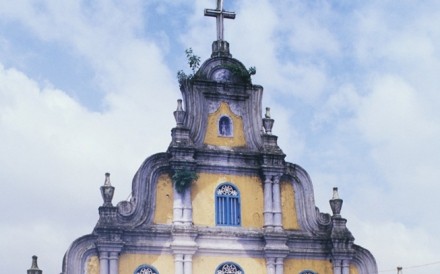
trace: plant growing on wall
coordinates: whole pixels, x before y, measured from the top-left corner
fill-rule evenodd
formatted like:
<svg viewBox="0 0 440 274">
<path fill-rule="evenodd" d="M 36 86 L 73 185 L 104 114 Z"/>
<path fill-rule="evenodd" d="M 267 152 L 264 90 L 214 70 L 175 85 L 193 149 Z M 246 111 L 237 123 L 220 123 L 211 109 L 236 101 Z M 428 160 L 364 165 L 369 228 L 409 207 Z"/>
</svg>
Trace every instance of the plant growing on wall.
<svg viewBox="0 0 440 274">
<path fill-rule="evenodd" d="M 173 176 L 172 175 L 172 180 L 176 189 L 178 193 L 182 193 L 187 188 L 196 180 L 198 179 L 198 176 L 195 171 L 194 171 L 187 169 L 177 169 L 176 171 L 175 169 Z"/>
<path fill-rule="evenodd" d="M 177 71 L 177 76 L 179 84 L 182 85 L 185 80 L 189 80 L 193 78 L 196 72 L 200 66 L 200 57 L 194 54 L 192 48 L 189 48 L 185 50 L 185 51 L 188 63 L 189 66 L 192 71 L 192 73 L 188 75 L 182 70 Z"/>
<path fill-rule="evenodd" d="M 230 65 L 225 65 L 225 66 L 233 75 L 237 77 L 243 81 L 250 81 L 250 78 L 251 76 L 256 74 L 256 67 L 251 67 L 246 70 L 242 70 L 240 66 L 233 64 L 228 64 Z"/>
</svg>

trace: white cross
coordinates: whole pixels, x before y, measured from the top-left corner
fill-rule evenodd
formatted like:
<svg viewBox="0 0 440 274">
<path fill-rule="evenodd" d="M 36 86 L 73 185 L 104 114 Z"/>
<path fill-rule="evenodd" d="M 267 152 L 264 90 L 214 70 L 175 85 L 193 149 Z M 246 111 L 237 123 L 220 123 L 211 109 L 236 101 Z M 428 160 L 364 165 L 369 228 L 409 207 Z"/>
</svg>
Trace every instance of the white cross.
<svg viewBox="0 0 440 274">
<path fill-rule="evenodd" d="M 224 11 L 223 8 L 223 0 L 217 0 L 217 7 L 214 11 L 214 9 L 205 9 L 204 14 L 205 16 L 216 17 L 217 33 L 217 40 L 223 40 L 224 38 L 224 18 L 231 19 L 235 19 L 236 14 L 233 12 Z"/>
</svg>

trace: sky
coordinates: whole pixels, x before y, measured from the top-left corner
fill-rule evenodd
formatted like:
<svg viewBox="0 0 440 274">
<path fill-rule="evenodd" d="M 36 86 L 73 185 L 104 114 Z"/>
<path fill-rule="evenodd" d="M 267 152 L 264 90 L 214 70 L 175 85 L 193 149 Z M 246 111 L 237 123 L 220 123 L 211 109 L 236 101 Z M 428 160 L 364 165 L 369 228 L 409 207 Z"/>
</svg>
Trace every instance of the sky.
<svg viewBox="0 0 440 274">
<path fill-rule="evenodd" d="M 236 19 L 225 21 L 225 39 L 229 42 L 232 55 L 248 66 L 257 67 L 252 83 L 264 86 L 263 107 L 269 106 L 275 122 L 273 131 L 289 162 L 298 164 L 307 170 L 314 184 L 315 202 L 322 212 L 331 212 L 328 202 L 336 185 L 344 202 L 342 213 L 358 244 L 370 250 L 377 260 L 379 273 L 396 273 L 396 266 L 403 266 L 403 274 L 440 273 L 440 221 L 438 217 L 440 180 L 440 2 L 436 0 L 415 1 L 372 0 L 368 1 L 282 0 L 225 0 L 225 9 L 236 12 Z M 189 72 L 184 49 L 191 48 L 203 61 L 210 57 L 212 43 L 216 38 L 214 18 L 202 16 L 204 8 L 215 8 L 215 0 L 136 0 L 118 1 L 0 0 L 0 242 L 0 263 L 3 273 L 24 273 L 31 265 L 31 255 L 39 255 L 39 266 L 46 273 L 60 273 L 63 255 L 73 240 L 92 231 L 98 219 L 98 208 L 102 203 L 99 188 L 103 183 L 105 172 L 110 172 L 112 183 L 116 188 L 114 203 L 127 199 L 131 191 L 131 180 L 144 159 L 155 153 L 165 151 L 171 141 L 170 130 L 175 124 L 172 112 L 176 109 L 176 100 L 181 97 L 176 76 L 178 69 Z"/>
</svg>

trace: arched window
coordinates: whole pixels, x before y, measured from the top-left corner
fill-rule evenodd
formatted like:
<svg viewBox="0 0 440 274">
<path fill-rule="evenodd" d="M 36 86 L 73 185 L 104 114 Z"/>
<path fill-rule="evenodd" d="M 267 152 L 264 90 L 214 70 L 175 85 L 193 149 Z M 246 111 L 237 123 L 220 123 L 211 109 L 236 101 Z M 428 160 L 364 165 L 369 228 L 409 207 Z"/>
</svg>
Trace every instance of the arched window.
<svg viewBox="0 0 440 274">
<path fill-rule="evenodd" d="M 227 262 L 222 264 L 216 269 L 215 274 L 244 274 L 244 272 L 239 265 L 236 264 L 232 262 Z"/>
<path fill-rule="evenodd" d="M 228 116 L 221 116 L 219 120 L 218 131 L 219 129 L 219 135 L 221 136 L 232 137 L 233 128 L 232 121 Z"/>
<path fill-rule="evenodd" d="M 224 183 L 217 187 L 215 195 L 216 207 L 216 225 L 237 226 L 241 225 L 240 197 L 240 193 L 236 187 L 230 183 Z"/>
<path fill-rule="evenodd" d="M 140 266 L 135 270 L 134 274 L 159 274 L 159 272 L 153 267 L 145 264 Z"/>
<path fill-rule="evenodd" d="M 316 272 L 309 270 L 305 270 L 303 271 L 302 271 L 298 274 L 318 274 Z"/>
</svg>

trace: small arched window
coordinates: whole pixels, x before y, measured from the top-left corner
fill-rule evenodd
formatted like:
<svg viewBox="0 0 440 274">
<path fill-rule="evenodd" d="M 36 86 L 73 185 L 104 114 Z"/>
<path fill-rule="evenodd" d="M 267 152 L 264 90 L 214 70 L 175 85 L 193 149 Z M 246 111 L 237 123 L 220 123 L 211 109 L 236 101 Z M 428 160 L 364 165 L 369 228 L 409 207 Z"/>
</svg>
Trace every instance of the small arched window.
<svg viewBox="0 0 440 274">
<path fill-rule="evenodd" d="M 152 266 L 144 264 L 145 265 L 141 265 L 135 270 L 134 274 L 159 274 L 159 272 Z"/>
<path fill-rule="evenodd" d="M 310 270 L 305 270 L 303 271 L 302 271 L 298 274 L 316 274 L 318 273 Z"/>
<path fill-rule="evenodd" d="M 240 198 L 240 194 L 237 187 L 230 183 L 224 183 L 217 187 L 215 195 L 216 209 L 216 225 L 235 226 L 240 226 L 241 224 Z"/>
<path fill-rule="evenodd" d="M 236 264 L 232 262 L 226 262 L 217 267 L 215 274 L 244 274 L 244 272 L 239 265 Z"/>
<path fill-rule="evenodd" d="M 232 131 L 233 133 L 233 129 L 232 120 L 227 116 L 221 116 L 219 120 L 218 131 L 220 136 L 231 137 L 233 136 Z"/>
</svg>

